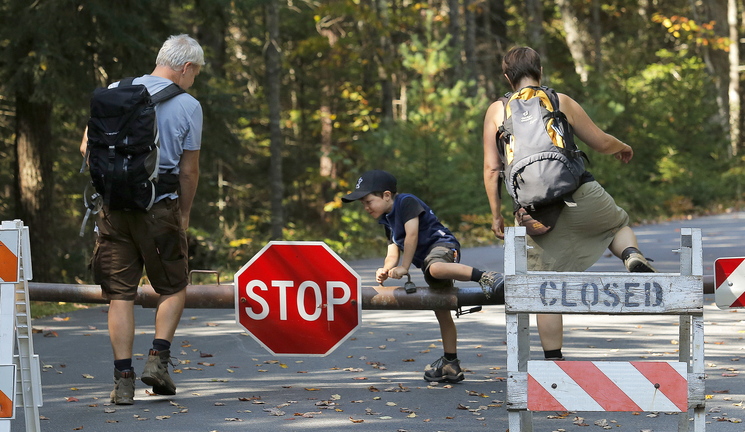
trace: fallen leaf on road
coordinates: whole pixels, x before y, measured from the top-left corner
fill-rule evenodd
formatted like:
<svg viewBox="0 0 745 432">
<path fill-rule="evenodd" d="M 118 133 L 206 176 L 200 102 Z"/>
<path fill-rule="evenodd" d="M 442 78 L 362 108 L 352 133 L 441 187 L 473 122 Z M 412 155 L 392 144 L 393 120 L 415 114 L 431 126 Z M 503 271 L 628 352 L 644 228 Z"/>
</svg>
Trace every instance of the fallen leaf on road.
<svg viewBox="0 0 745 432">
<path fill-rule="evenodd" d="M 349 417 L 349 420 L 353 423 L 362 423 L 365 421 L 362 419 L 355 419 L 351 417 Z"/>
<path fill-rule="evenodd" d="M 66 401 L 69 402 L 79 402 L 79 399 L 74 397 L 65 397 Z"/>
</svg>

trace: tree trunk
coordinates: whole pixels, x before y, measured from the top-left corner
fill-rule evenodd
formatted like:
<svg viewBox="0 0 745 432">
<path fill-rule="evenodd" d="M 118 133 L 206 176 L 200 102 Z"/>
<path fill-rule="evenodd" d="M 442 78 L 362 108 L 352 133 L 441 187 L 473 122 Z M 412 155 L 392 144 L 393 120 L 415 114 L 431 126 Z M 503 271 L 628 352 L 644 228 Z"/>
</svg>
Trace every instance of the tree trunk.
<svg viewBox="0 0 745 432">
<path fill-rule="evenodd" d="M 267 38 L 264 56 L 266 65 L 266 92 L 269 109 L 270 139 L 270 184 L 271 196 L 270 200 L 271 212 L 271 239 L 283 239 L 284 216 L 283 207 L 284 190 L 283 179 L 283 163 L 282 158 L 283 140 L 280 122 L 281 111 L 280 98 L 280 75 L 281 71 L 279 45 L 279 8 L 277 0 L 272 0 L 266 3 L 265 13 Z"/>
<path fill-rule="evenodd" d="M 317 185 L 317 210 L 320 218 L 324 219 L 329 216 L 324 209 L 325 205 L 332 197 L 332 192 L 336 179 L 336 167 L 332 158 L 333 146 L 333 122 L 332 118 L 333 112 L 331 103 L 332 101 L 332 84 L 334 81 L 332 77 L 324 76 L 321 90 L 319 111 L 321 126 L 321 132 L 320 136 L 321 142 L 320 148 L 319 173 L 321 180 Z M 329 56 L 333 56 L 332 50 L 340 38 L 328 22 L 317 24 L 317 30 L 319 34 L 327 38 L 330 47 Z"/>
<path fill-rule="evenodd" d="M 737 156 L 741 133 L 740 126 L 740 116 L 741 106 L 739 90 L 740 72 L 739 43 L 737 5 L 737 0 L 728 0 L 728 8 L 727 12 L 729 31 L 729 86 L 728 90 L 729 104 L 730 148 L 728 153 L 732 156 Z"/>
<path fill-rule="evenodd" d="M 477 92 L 477 86 L 476 82 L 478 65 L 477 66 L 476 49 L 476 19 L 474 11 L 472 10 L 473 0 L 464 0 L 465 31 L 464 46 L 464 50 L 466 61 L 466 68 L 467 78 L 470 82 L 469 87 L 469 93 L 471 96 L 475 96 Z"/>
<path fill-rule="evenodd" d="M 548 85 L 548 78 L 550 75 L 547 70 L 548 61 L 545 41 L 543 35 L 543 6 L 541 0 L 526 0 L 525 4 L 526 8 L 527 32 L 530 46 L 538 52 L 541 58 L 544 69 L 544 83 Z"/>
<path fill-rule="evenodd" d="M 560 11 L 562 21 L 566 36 L 566 42 L 575 65 L 575 71 L 579 77 L 580 81 L 583 85 L 587 84 L 589 75 L 587 58 L 585 54 L 584 47 L 589 45 L 586 37 L 584 37 L 585 32 L 581 27 L 580 21 L 570 0 L 555 0 L 558 6 Z"/>
<path fill-rule="evenodd" d="M 26 95 L 19 92 L 16 96 L 16 174 L 17 202 L 16 207 L 20 218 L 29 229 L 34 278 L 37 282 L 59 282 L 54 274 L 57 268 L 54 230 L 56 225 L 53 204 L 53 164 L 56 154 L 52 140 L 52 104 L 48 102 L 34 102 Z"/>
<path fill-rule="evenodd" d="M 393 109 L 394 89 L 391 77 L 392 57 L 394 52 L 389 34 L 389 25 L 388 0 L 375 0 L 377 14 L 380 21 L 379 47 L 380 47 L 378 59 L 378 78 L 381 83 L 381 116 L 383 124 L 392 124 L 394 116 Z"/>
<path fill-rule="evenodd" d="M 719 110 L 717 122 L 724 127 L 728 127 L 729 120 L 729 98 L 728 94 L 730 69 L 730 61 L 727 53 L 722 50 L 711 49 L 704 45 L 704 58 L 707 68 L 712 75 L 715 86 L 717 90 L 716 99 Z M 711 0 L 704 3 L 705 16 L 704 21 L 715 21 L 714 31 L 717 36 L 724 37 L 729 37 L 729 29 L 727 25 L 727 6 L 728 0 Z"/>
<path fill-rule="evenodd" d="M 328 198 L 326 195 L 329 182 L 336 178 L 336 171 L 335 166 L 331 157 L 333 149 L 332 133 L 333 129 L 332 112 L 330 104 L 331 94 L 330 85 L 325 85 L 322 89 L 320 112 L 321 130 L 321 152 L 319 172 L 323 182 L 322 199 L 324 201 Z M 321 205 L 321 213 L 322 209 L 323 205 Z"/>
<path fill-rule="evenodd" d="M 592 0 L 592 35 L 594 43 L 594 58 L 595 71 L 599 76 L 603 76 L 602 46 L 602 28 L 600 16 L 601 16 L 601 4 L 600 0 Z"/>
<path fill-rule="evenodd" d="M 448 0 L 449 14 L 449 24 L 448 31 L 451 37 L 449 44 L 454 54 L 453 71 L 454 75 L 453 83 L 463 78 L 462 72 L 461 55 L 461 40 L 460 9 L 459 0 Z"/>
</svg>

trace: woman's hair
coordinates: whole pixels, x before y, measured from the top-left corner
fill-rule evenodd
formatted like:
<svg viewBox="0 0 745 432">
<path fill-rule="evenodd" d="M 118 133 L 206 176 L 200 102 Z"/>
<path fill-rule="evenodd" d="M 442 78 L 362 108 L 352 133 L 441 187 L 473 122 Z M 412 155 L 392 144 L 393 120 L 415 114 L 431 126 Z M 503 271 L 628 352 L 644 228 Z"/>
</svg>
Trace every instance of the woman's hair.
<svg viewBox="0 0 745 432">
<path fill-rule="evenodd" d="M 171 36 L 166 40 L 160 50 L 156 59 L 156 65 L 161 66 L 166 66 L 176 70 L 188 62 L 196 64 L 200 66 L 204 65 L 204 55 L 203 50 L 200 45 L 196 40 L 185 34 Z"/>
<path fill-rule="evenodd" d="M 517 47 L 512 49 L 503 57 L 502 64 L 502 70 L 509 80 L 512 86 L 516 86 L 524 77 L 529 77 L 534 79 L 539 82 L 541 78 L 541 67 L 540 56 L 536 51 L 529 47 Z"/>
</svg>

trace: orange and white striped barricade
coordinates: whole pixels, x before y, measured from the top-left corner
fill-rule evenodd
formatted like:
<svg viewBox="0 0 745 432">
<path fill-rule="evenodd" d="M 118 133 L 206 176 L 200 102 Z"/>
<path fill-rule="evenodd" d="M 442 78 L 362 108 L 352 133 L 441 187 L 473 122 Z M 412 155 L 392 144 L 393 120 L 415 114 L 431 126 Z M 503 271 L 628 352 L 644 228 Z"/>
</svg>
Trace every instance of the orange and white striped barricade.
<svg viewBox="0 0 745 432">
<path fill-rule="evenodd" d="M 509 227 L 505 237 L 505 301 L 507 344 L 507 404 L 510 431 L 533 432 L 532 411 L 613 411 L 622 412 L 659 411 L 679 413 L 678 431 L 705 431 L 705 402 L 702 239 L 700 229 L 685 228 L 681 230 L 680 273 L 528 272 L 525 227 Z M 529 361 L 529 314 L 650 315 L 679 315 L 679 361 Z M 689 410 L 693 410 L 693 423 L 689 419 Z"/>
<path fill-rule="evenodd" d="M 10 432 L 11 422 L 15 417 L 15 407 L 20 406 L 24 408 L 26 432 L 36 432 L 40 430 L 39 412 L 38 408 L 42 403 L 40 370 L 38 356 L 34 355 L 28 292 L 28 282 L 32 277 L 29 237 L 29 231 L 20 220 L 4 221 L 0 225 L 0 432 Z"/>
</svg>

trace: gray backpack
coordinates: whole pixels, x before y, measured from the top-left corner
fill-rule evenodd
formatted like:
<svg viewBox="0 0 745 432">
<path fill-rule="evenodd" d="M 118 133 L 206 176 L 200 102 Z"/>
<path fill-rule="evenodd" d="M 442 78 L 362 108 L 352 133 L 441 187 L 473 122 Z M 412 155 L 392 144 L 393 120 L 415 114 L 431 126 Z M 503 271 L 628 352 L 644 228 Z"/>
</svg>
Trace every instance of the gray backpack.
<svg viewBox="0 0 745 432">
<path fill-rule="evenodd" d="M 587 157 L 575 144 L 571 127 L 565 116 L 559 109 L 559 100 L 555 91 L 547 87 L 527 86 L 516 92 L 507 94 L 503 100 L 505 107 L 505 119 L 498 132 L 498 146 L 503 165 L 501 179 L 505 182 L 509 194 L 513 198 L 516 212 L 521 208 L 532 211 L 547 207 L 560 201 L 572 202 L 571 195 L 581 184 Z"/>
</svg>

